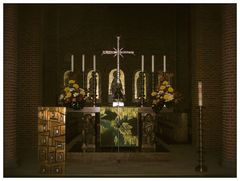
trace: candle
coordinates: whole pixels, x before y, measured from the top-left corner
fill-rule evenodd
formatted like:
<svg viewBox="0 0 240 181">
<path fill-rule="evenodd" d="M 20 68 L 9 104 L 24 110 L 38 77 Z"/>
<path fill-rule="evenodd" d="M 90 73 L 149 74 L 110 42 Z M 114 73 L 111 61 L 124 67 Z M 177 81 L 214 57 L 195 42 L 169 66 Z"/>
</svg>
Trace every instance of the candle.
<svg viewBox="0 0 240 181">
<path fill-rule="evenodd" d="M 163 72 L 166 72 L 166 55 L 164 55 L 163 58 Z"/>
<path fill-rule="evenodd" d="M 74 72 L 74 55 L 71 55 L 71 71 Z"/>
<path fill-rule="evenodd" d="M 141 71 L 144 72 L 144 55 L 142 55 L 141 58 Z"/>
<path fill-rule="evenodd" d="M 202 96 L 202 81 L 198 81 L 198 105 L 201 106 L 203 105 Z"/>
<path fill-rule="evenodd" d="M 154 55 L 152 55 L 152 73 L 154 73 Z"/>
<path fill-rule="evenodd" d="M 96 57 L 97 56 L 93 55 L 93 71 L 96 71 Z"/>
<path fill-rule="evenodd" d="M 85 55 L 83 53 L 82 58 L 82 72 L 86 71 L 85 70 Z"/>
</svg>

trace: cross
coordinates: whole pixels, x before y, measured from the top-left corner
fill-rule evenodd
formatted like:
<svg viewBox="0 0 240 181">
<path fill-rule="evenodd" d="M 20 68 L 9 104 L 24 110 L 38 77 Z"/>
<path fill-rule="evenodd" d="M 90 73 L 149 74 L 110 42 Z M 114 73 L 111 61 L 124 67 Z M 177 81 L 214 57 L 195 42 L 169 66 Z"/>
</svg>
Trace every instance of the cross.
<svg viewBox="0 0 240 181">
<path fill-rule="evenodd" d="M 119 47 L 120 36 L 117 36 L 117 50 L 116 48 L 112 48 L 115 50 L 111 51 L 108 50 L 102 51 L 102 55 L 107 55 L 107 54 L 111 55 L 110 54 L 114 55 L 115 58 L 117 55 L 117 84 L 120 84 L 120 69 L 119 71 L 120 64 L 119 59 L 120 61 L 120 56 L 123 57 L 123 54 L 133 54 L 134 56 L 134 51 L 124 51 L 122 50 L 124 49 Z"/>
</svg>

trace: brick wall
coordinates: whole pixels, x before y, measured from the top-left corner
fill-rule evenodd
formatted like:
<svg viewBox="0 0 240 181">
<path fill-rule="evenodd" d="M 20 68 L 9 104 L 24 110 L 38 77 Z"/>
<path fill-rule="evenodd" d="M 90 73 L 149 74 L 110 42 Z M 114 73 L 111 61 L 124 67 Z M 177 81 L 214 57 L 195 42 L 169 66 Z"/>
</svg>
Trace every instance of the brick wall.
<svg viewBox="0 0 240 181">
<path fill-rule="evenodd" d="M 37 107 L 41 105 L 41 62 L 42 58 L 41 45 L 41 10 L 39 7 L 25 6 L 19 6 L 19 39 L 18 48 L 19 52 L 18 63 L 18 69 L 17 90 L 18 94 L 17 101 L 17 143 L 18 153 L 21 158 L 24 153 L 29 153 L 33 152 L 32 150 L 36 151 L 37 139 Z M 25 151 L 29 150 L 29 152 Z"/>
<path fill-rule="evenodd" d="M 224 165 L 234 167 L 236 163 L 236 5 L 228 5 L 223 8 L 223 52 L 222 75 L 222 116 L 223 148 L 222 152 L 223 162 Z"/>
<path fill-rule="evenodd" d="M 203 83 L 203 104 L 204 108 L 203 112 L 204 120 L 204 142 L 205 146 L 208 151 L 212 150 L 216 152 L 220 158 L 221 140 L 221 98 L 222 100 L 221 91 L 221 24 L 221 8 L 217 6 L 205 5 L 207 6 L 201 5 L 203 6 L 193 6 L 192 11 L 192 110 L 193 140 L 193 144 L 196 144 L 198 140 L 196 139 L 198 134 L 198 118 L 199 112 L 197 107 L 198 105 L 198 88 L 197 84 L 200 79 Z"/>
<path fill-rule="evenodd" d="M 16 107 L 17 87 L 16 82 L 17 84 L 17 7 L 13 5 L 4 5 L 4 168 L 11 167 L 16 164 Z"/>
</svg>

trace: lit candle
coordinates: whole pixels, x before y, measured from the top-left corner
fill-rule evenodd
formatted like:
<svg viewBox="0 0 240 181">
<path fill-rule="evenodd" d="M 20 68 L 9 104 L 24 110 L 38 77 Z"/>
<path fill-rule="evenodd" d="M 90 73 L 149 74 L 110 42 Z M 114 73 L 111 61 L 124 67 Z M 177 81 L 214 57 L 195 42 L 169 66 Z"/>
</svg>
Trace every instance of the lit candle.
<svg viewBox="0 0 240 181">
<path fill-rule="evenodd" d="M 71 71 L 74 72 L 74 55 L 71 55 Z"/>
<path fill-rule="evenodd" d="M 152 73 L 154 73 L 154 55 L 152 55 Z"/>
<path fill-rule="evenodd" d="M 97 56 L 93 55 L 93 71 L 96 71 L 96 57 Z"/>
<path fill-rule="evenodd" d="M 163 72 L 166 72 L 166 55 L 164 55 L 163 58 Z"/>
<path fill-rule="evenodd" d="M 142 55 L 141 58 L 141 71 L 144 72 L 144 55 Z"/>
<path fill-rule="evenodd" d="M 203 106 L 202 95 L 202 81 L 198 81 L 198 104 L 199 106 Z"/>
<path fill-rule="evenodd" d="M 85 70 L 85 55 L 83 53 L 82 58 L 82 72 L 86 71 Z"/>
</svg>

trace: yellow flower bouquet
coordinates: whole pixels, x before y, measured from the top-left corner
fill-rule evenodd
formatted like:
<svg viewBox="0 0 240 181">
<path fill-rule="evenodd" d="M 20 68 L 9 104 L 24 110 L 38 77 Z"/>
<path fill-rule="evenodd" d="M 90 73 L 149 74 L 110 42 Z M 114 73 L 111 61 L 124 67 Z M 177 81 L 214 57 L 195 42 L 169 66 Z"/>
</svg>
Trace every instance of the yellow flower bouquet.
<svg viewBox="0 0 240 181">
<path fill-rule="evenodd" d="M 179 95 L 173 88 L 166 79 L 162 81 L 159 87 L 155 92 L 154 90 L 151 94 L 152 100 L 152 109 L 156 112 L 160 112 L 163 107 L 170 107 L 174 104 L 178 102 L 179 98 L 180 98 Z"/>
<path fill-rule="evenodd" d="M 80 87 L 76 82 L 75 80 L 69 80 L 68 84 L 65 86 L 63 91 L 59 98 L 60 103 L 65 106 L 68 107 L 75 109 L 80 109 L 84 107 L 85 101 L 87 97 L 86 94 L 85 90 L 81 88 Z"/>
</svg>

